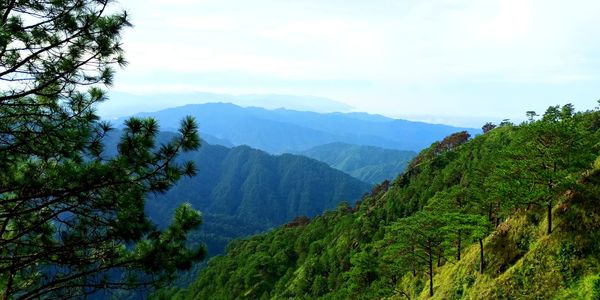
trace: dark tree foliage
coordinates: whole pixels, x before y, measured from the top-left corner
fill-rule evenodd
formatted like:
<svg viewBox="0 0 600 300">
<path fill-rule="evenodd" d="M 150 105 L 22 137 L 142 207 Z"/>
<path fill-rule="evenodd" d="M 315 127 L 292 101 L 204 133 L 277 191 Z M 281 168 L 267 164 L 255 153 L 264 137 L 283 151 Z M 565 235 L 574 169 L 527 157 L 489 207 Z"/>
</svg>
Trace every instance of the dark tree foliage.
<svg viewBox="0 0 600 300">
<path fill-rule="evenodd" d="M 463 131 L 451 135 L 445 138 L 441 141 L 436 149 L 436 152 L 439 153 L 446 151 L 452 150 L 468 141 L 470 137 L 469 133 L 465 131 Z"/>
<path fill-rule="evenodd" d="M 489 122 L 487 123 L 482 126 L 482 130 L 484 134 L 492 130 L 498 126 L 490 122 Z"/>
<path fill-rule="evenodd" d="M 103 155 L 102 140 L 110 129 L 110 125 L 100 121 L 94 110 L 94 105 L 106 99 L 100 87 L 112 83 L 112 66 L 125 64 L 120 44 L 120 33 L 129 25 L 126 12 L 107 14 L 110 0 L 64 0 L 42 1 L 10 0 L 0 2 L 0 294 L 3 299 L 79 298 L 103 289 L 132 289 L 169 279 L 176 270 L 190 267 L 191 263 L 204 257 L 204 248 L 186 248 L 186 234 L 201 223 L 200 214 L 186 205 L 177 208 L 171 225 L 159 232 L 144 214 L 145 197 L 149 192 L 162 193 L 183 176 L 191 176 L 195 173 L 193 163 L 174 163 L 178 153 L 195 150 L 200 146 L 196 124 L 190 117 L 182 121 L 179 134 L 167 143 L 158 145 L 155 139 L 158 132 L 157 123 L 151 119 L 132 119 L 127 122 L 115 156 Z"/>
<path fill-rule="evenodd" d="M 465 131 L 461 131 L 450 135 L 446 137 L 441 141 L 433 143 L 429 148 L 424 150 L 420 153 L 412 160 L 407 169 L 409 173 L 415 172 L 419 165 L 433 158 L 455 149 L 468 141 L 470 137 L 469 133 Z"/>
<path fill-rule="evenodd" d="M 310 219 L 308 217 L 304 216 L 299 216 L 294 219 L 286 224 L 284 226 L 288 228 L 303 226 L 304 226 L 310 223 Z"/>
<path fill-rule="evenodd" d="M 130 26 L 125 12 L 110 15 L 106 13 L 111 0 L 67 0 L 45 1 L 8 0 L 1 3 L 0 10 L 0 25 L 2 29 L 0 33 L 0 78 L 5 86 L 0 97 L 0 103 L 15 105 L 29 99 L 24 97 L 34 95 L 50 97 L 69 96 L 80 86 L 101 83 L 108 84 L 112 82 L 113 76 L 112 64 L 125 65 L 120 40 L 120 33 L 126 27 Z"/>
</svg>

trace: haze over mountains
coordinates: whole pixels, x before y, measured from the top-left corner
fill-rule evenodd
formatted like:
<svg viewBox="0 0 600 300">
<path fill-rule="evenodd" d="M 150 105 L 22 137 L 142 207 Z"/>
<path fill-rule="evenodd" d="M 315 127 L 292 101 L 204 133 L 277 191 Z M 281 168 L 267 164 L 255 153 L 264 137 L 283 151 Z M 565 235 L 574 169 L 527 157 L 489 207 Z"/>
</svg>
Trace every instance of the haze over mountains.
<svg viewBox="0 0 600 300">
<path fill-rule="evenodd" d="M 194 103 L 200 104 L 207 103 L 225 102 L 234 104 L 245 107 L 250 106 L 261 107 L 267 109 L 276 109 L 284 107 L 288 109 L 306 111 L 311 111 L 323 113 L 336 112 L 348 112 L 352 110 L 351 106 L 334 100 L 322 97 L 293 95 L 271 94 L 256 94 L 234 95 L 202 92 L 151 94 L 153 95 L 139 95 L 128 93 L 112 91 L 110 94 L 111 101 L 99 104 L 99 112 L 103 117 L 112 119 L 126 116 L 134 112 L 138 112 L 140 107 L 144 107 L 145 111 L 156 111 L 173 107 Z"/>
<path fill-rule="evenodd" d="M 164 130 L 176 129 L 182 117 L 189 115 L 195 116 L 200 126 L 201 134 L 207 134 L 235 145 L 246 145 L 272 153 L 298 153 L 320 145 L 336 142 L 361 145 L 366 145 L 392 149 L 417 151 L 452 133 L 465 130 L 473 134 L 480 133 L 479 129 L 464 128 L 387 118 L 383 116 L 363 113 L 320 113 L 282 109 L 271 110 L 253 107 L 246 108 L 226 103 L 210 103 L 180 106 L 150 113 L 139 113 L 134 116 L 156 118 Z M 117 119 L 116 124 L 121 124 L 124 118 Z"/>
</svg>

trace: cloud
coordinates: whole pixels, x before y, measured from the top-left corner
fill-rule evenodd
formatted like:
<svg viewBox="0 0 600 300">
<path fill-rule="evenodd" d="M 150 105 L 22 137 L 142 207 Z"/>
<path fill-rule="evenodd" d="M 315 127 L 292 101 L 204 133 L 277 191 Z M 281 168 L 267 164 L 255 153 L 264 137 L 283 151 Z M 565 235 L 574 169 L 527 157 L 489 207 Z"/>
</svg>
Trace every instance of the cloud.
<svg viewBox="0 0 600 300">
<path fill-rule="evenodd" d="M 568 3 L 557 0 L 380 0 L 376 1 L 342 0 L 315 0 L 293 1 L 267 0 L 246 1 L 238 0 L 149 0 L 130 0 L 122 4 L 130 10 L 136 27 L 128 32 L 124 40 L 130 65 L 120 76 L 126 80 L 122 85 L 168 90 L 176 89 L 236 92 L 256 91 L 267 91 L 304 94 L 313 93 L 346 101 L 359 108 L 379 112 L 402 108 L 416 114 L 452 108 L 447 102 L 461 103 L 477 111 L 486 107 L 478 99 L 489 99 L 490 95 L 514 100 L 513 111 L 521 111 L 517 104 L 527 97 L 550 97 L 554 104 L 558 96 L 570 93 L 582 98 L 593 96 L 592 83 L 600 78 L 600 42 L 597 38 L 600 27 L 596 14 L 600 9 L 600 0 L 576 0 Z M 202 83 L 203 76 L 197 77 L 199 82 L 167 83 L 143 75 L 150 73 L 180 74 L 223 73 L 247 74 L 229 83 L 224 82 Z M 562 90 L 553 95 L 543 92 L 558 84 Z M 473 86 L 487 86 L 489 90 L 472 94 Z M 371 82 L 370 86 L 353 87 L 352 82 Z M 266 77 L 280 80 L 252 80 Z M 536 94 L 532 92 L 534 86 L 541 90 Z M 348 82 L 346 87 L 333 83 Z M 150 81 L 139 82 L 143 77 Z"/>
</svg>

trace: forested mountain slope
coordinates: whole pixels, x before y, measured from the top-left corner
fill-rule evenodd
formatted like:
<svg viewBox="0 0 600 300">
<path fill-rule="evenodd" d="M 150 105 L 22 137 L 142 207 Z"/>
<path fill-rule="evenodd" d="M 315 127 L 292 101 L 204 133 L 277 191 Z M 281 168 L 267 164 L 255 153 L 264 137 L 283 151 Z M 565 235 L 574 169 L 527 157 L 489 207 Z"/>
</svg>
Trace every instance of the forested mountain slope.
<svg viewBox="0 0 600 300">
<path fill-rule="evenodd" d="M 229 148 L 222 146 L 208 144 L 204 139 L 199 150 L 182 155 L 178 160 L 194 162 L 198 169 L 196 176 L 182 179 L 165 194 L 151 194 L 146 205 L 146 211 L 153 221 L 160 226 L 168 223 L 176 207 L 186 202 L 203 214 L 203 223 L 196 235 L 196 242 L 206 243 L 210 255 L 222 253 L 227 243 L 235 238 L 258 233 L 287 222 L 299 216 L 311 217 L 333 208 L 343 201 L 353 203 L 372 187 L 371 185 L 358 180 L 321 162 L 304 156 L 291 154 L 273 155 L 245 146 Z M 105 156 L 114 156 L 120 135 L 118 131 L 112 133 L 105 138 Z M 161 132 L 158 137 L 158 143 L 168 141 L 175 133 Z"/>
<path fill-rule="evenodd" d="M 226 255 L 212 259 L 193 284 L 184 290 L 168 289 L 156 294 L 155 298 L 190 299 L 279 299 L 283 298 L 370 299 L 386 298 L 397 299 L 433 298 L 438 299 L 595 299 L 600 296 L 600 129 L 600 110 L 574 114 L 572 105 L 550 107 L 540 120 L 533 119 L 518 126 L 507 123 L 469 140 L 466 133 L 455 134 L 421 152 L 411 163 L 406 172 L 390 184 L 386 182 L 376 187 L 355 206 L 340 205 L 336 210 L 314 218 L 308 222 L 297 222 L 262 235 L 231 243 Z"/>
<path fill-rule="evenodd" d="M 391 180 L 395 178 L 404 171 L 409 162 L 417 154 L 412 151 L 406 151 L 387 149 L 371 146 L 356 145 L 343 143 L 332 143 L 314 147 L 301 153 L 301 154 L 326 163 L 332 167 L 345 172 L 362 181 L 375 184 L 387 180 Z"/>
<path fill-rule="evenodd" d="M 287 154 L 276 156 L 245 146 L 240 146 L 233 148 L 203 144 L 201 150 L 182 158 L 194 161 L 199 167 L 198 175 L 188 180 L 184 179 L 164 195 L 157 195 L 156 204 L 172 202 L 172 199 L 184 199 L 202 212 L 212 214 L 233 215 L 258 220 L 267 225 L 279 225 L 300 215 L 313 216 L 334 207 L 341 201 L 354 201 L 369 189 L 369 185 L 353 178 L 318 161 L 303 156 Z"/>
<path fill-rule="evenodd" d="M 182 106 L 151 113 L 140 113 L 135 116 L 156 118 L 164 129 L 176 128 L 180 119 L 187 115 L 194 115 L 199 122 L 201 134 L 208 134 L 228 141 L 235 145 L 246 145 L 272 153 L 297 153 L 319 145 L 335 142 L 340 142 L 403 150 L 419 150 L 425 148 L 434 141 L 454 132 L 466 130 L 472 133 L 479 133 L 479 130 L 462 128 L 387 118 L 382 116 L 359 113 L 320 113 L 280 109 L 274 110 L 252 107 L 246 108 L 226 103 L 208 103 Z M 120 119 L 115 123 L 120 124 L 125 119 Z"/>
<path fill-rule="evenodd" d="M 227 242 L 234 238 L 260 232 L 289 221 L 298 216 L 314 216 L 328 209 L 333 209 L 342 201 L 353 202 L 370 189 L 369 185 L 358 180 L 321 162 L 302 156 L 288 154 L 276 156 L 245 146 L 230 148 L 208 144 L 204 142 L 199 151 L 182 156 L 182 160 L 192 160 L 198 167 L 198 175 L 183 179 L 165 194 L 158 194 L 151 197 L 147 204 L 147 211 L 154 221 L 164 225 L 168 222 L 173 210 L 181 203 L 188 202 L 203 213 L 205 219 L 200 232 L 208 246 L 209 254 L 220 254 Z"/>
</svg>

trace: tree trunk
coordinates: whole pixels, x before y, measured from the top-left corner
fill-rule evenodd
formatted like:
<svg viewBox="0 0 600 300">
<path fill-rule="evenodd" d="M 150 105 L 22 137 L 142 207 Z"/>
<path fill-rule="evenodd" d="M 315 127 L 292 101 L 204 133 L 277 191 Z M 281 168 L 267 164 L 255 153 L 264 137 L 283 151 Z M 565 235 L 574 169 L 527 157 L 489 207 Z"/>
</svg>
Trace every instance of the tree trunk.
<svg viewBox="0 0 600 300">
<path fill-rule="evenodd" d="M 498 200 L 496 204 L 495 217 L 496 228 L 498 227 L 501 221 L 500 216 L 499 218 L 499 213 L 501 210 L 500 200 Z"/>
<path fill-rule="evenodd" d="M 441 245 L 438 249 L 437 265 L 438 268 L 441 267 L 442 251 Z"/>
<path fill-rule="evenodd" d="M 547 233 L 549 236 L 552 232 L 552 203 L 550 200 L 547 205 L 547 216 L 548 222 Z"/>
<path fill-rule="evenodd" d="M 480 274 L 483 274 L 484 270 L 485 263 L 484 262 L 484 252 L 483 241 L 480 237 L 479 241 L 480 249 L 480 263 L 479 270 Z"/>
<path fill-rule="evenodd" d="M 429 278 L 430 282 L 429 287 L 429 294 L 431 298 L 434 294 L 433 287 L 433 249 L 430 248 L 429 255 Z"/>
<path fill-rule="evenodd" d="M 460 261 L 461 259 L 461 230 L 458 231 L 457 249 L 457 261 Z"/>
</svg>

